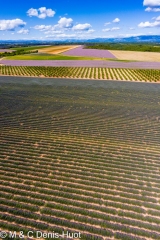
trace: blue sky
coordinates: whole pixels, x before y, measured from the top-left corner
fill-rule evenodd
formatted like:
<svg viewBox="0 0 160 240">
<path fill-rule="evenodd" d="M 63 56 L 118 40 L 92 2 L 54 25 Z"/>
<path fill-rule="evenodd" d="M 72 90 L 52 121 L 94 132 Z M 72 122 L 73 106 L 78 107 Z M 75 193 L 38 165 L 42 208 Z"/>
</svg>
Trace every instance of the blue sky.
<svg viewBox="0 0 160 240">
<path fill-rule="evenodd" d="M 97 0 L 99 1 L 83 0 L 78 1 L 72 0 L 59 1 L 43 0 L 30 0 L 22 1 L 16 0 L 2 1 L 0 5 L 0 40 L 31 39 L 39 40 L 72 39 L 76 38 L 81 39 L 101 37 L 125 37 L 143 35 L 160 35 L 160 0 L 111 0 Z"/>
</svg>

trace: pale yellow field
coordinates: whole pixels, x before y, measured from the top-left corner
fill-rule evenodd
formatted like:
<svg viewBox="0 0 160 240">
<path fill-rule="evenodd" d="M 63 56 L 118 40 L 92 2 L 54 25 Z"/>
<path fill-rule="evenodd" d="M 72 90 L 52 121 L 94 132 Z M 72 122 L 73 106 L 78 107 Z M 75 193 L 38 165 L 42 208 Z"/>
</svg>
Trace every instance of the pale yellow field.
<svg viewBox="0 0 160 240">
<path fill-rule="evenodd" d="M 42 48 L 37 51 L 40 53 L 45 53 L 54 54 L 58 54 L 69 50 L 75 48 L 79 46 L 77 45 L 71 45 L 73 46 L 69 45 L 67 45 L 63 46 L 65 45 L 61 46 L 60 45 L 58 46 L 51 46 L 46 48 Z"/>
<path fill-rule="evenodd" d="M 110 51 L 117 59 L 122 60 L 128 60 L 143 61 L 160 62 L 160 53 L 156 52 L 144 52 L 128 51 L 114 50 L 110 50 Z"/>
</svg>

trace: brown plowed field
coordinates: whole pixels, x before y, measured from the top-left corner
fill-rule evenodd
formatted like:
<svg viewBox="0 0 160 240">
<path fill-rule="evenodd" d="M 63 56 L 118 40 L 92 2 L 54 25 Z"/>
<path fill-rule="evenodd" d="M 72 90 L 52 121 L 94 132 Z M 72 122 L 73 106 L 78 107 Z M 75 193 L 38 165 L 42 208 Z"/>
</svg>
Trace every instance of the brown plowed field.
<svg viewBox="0 0 160 240">
<path fill-rule="evenodd" d="M 66 46 L 52 46 L 47 48 L 43 48 L 38 50 L 39 53 L 45 53 L 54 54 L 58 54 L 69 50 L 75 48 L 79 46 L 77 45 L 71 45 L 73 46 L 69 45 L 64 45 Z"/>
</svg>

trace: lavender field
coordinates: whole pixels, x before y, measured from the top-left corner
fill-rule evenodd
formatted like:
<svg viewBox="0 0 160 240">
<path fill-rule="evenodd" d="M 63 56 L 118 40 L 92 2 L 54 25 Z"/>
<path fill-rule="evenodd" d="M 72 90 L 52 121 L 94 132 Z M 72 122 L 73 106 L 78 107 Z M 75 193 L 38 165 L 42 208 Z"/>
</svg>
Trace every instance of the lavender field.
<svg viewBox="0 0 160 240">
<path fill-rule="evenodd" d="M 7 232 L 11 231 L 24 232 L 24 238 L 5 238 L 5 240 L 22 240 L 41 239 L 51 240 L 55 239 L 63 240 L 160 240 L 160 180 L 159 175 L 160 163 L 159 158 L 160 140 L 160 121 L 159 117 L 160 109 L 159 101 L 160 85 L 153 83 L 142 83 L 107 81 L 91 81 L 81 80 L 11 77 L 1 76 L 0 81 L 1 98 L 0 111 L 0 127 L 1 131 L 0 146 L 0 193 L 0 229 Z M 76 232 L 80 232 L 81 238 L 64 237 L 54 238 L 36 238 L 35 233 L 32 239 L 26 236 L 29 231 L 55 232 L 60 235 L 63 231 Z"/>
<path fill-rule="evenodd" d="M 79 46 L 79 47 L 73 49 L 67 50 L 69 51 L 64 52 L 64 55 L 73 56 L 78 56 L 91 57 L 106 58 L 111 58 L 116 59 L 116 58 L 112 53 L 107 50 L 91 49 L 84 49 L 83 46 Z"/>
<path fill-rule="evenodd" d="M 0 53 L 1 51 L 2 53 L 5 52 L 12 52 L 14 50 L 6 49 L 0 49 Z"/>
<path fill-rule="evenodd" d="M 0 60 L 0 64 L 3 64 L 9 66 L 44 66 L 63 67 L 96 67 L 115 68 L 122 68 L 127 69 L 125 68 L 132 69 L 160 69 L 160 62 L 125 62 L 98 60 L 76 60 L 78 61 L 72 60 Z"/>
</svg>

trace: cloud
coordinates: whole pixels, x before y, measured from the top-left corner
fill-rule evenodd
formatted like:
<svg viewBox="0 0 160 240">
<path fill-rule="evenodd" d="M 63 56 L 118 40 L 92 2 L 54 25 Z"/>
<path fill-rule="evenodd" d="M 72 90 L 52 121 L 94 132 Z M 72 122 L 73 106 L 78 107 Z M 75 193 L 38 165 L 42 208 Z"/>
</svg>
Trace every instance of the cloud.
<svg viewBox="0 0 160 240">
<path fill-rule="evenodd" d="M 120 29 L 119 27 L 114 27 L 110 30 L 112 31 L 116 31 Z"/>
<path fill-rule="evenodd" d="M 131 30 L 135 30 L 136 29 L 132 27 L 128 28 Z"/>
<path fill-rule="evenodd" d="M 69 18 L 68 18 L 62 17 L 64 18 L 60 18 L 60 21 L 59 19 L 58 24 L 54 25 L 37 25 L 33 27 L 35 29 L 41 31 L 48 31 L 47 33 L 48 35 L 49 31 L 53 33 L 53 32 L 58 31 L 60 30 L 58 29 L 62 29 L 60 31 L 60 33 L 63 28 L 63 30 L 67 29 L 71 29 L 73 26 L 73 19 Z"/>
<path fill-rule="evenodd" d="M 47 35 L 46 38 L 72 38 L 76 37 L 76 34 L 66 34 L 62 33 L 62 34 L 53 35 L 55 34 L 51 35 L 53 34 L 50 35 Z"/>
<path fill-rule="evenodd" d="M 10 20 L 0 20 L 0 29 L 1 31 L 8 30 L 15 30 L 15 28 L 20 27 L 24 27 L 26 24 L 23 20 L 19 19 L 14 19 Z"/>
<path fill-rule="evenodd" d="M 54 26 L 50 25 L 38 25 L 34 26 L 34 29 L 42 31 L 45 31 L 50 29 Z"/>
<path fill-rule="evenodd" d="M 61 17 L 63 18 L 59 18 L 61 19 L 59 20 L 57 25 L 55 25 L 55 27 L 66 28 L 71 28 L 73 25 L 73 19 L 71 18 Z"/>
<path fill-rule="evenodd" d="M 118 18 L 116 18 L 112 21 L 115 23 L 119 23 L 120 21 L 120 19 Z"/>
<path fill-rule="evenodd" d="M 160 12 L 160 8 L 155 8 L 147 7 L 145 10 L 145 11 L 150 12 Z"/>
<path fill-rule="evenodd" d="M 150 12 L 160 12 L 160 0 L 144 0 L 143 3 L 144 6 L 148 6 L 145 10 L 145 11 Z M 151 18 L 156 21 L 152 22 L 148 22 L 150 21 L 142 22 L 138 25 L 138 27 L 143 28 L 149 28 L 156 27 L 160 27 L 160 16 L 159 16 L 156 18 L 157 17 Z"/>
<path fill-rule="evenodd" d="M 46 9 L 46 7 L 42 7 L 40 8 L 39 9 L 40 13 L 38 17 L 43 19 L 47 17 L 53 17 L 55 15 L 55 11 L 54 11 L 51 9 Z"/>
<path fill-rule="evenodd" d="M 80 31 L 78 30 L 83 31 L 89 31 L 92 26 L 88 23 L 84 23 L 86 24 L 78 24 L 72 27 L 74 28 L 71 29 L 76 30 L 77 30 Z"/>
<path fill-rule="evenodd" d="M 38 10 L 36 9 L 31 8 L 27 11 L 27 15 L 31 17 L 34 16 L 38 17 Z"/>
<path fill-rule="evenodd" d="M 28 34 L 29 32 L 29 30 L 27 29 L 22 29 L 18 31 L 17 32 L 17 33 L 22 34 Z"/>
<path fill-rule="evenodd" d="M 73 25 L 73 19 L 71 18 L 61 17 L 57 24 L 55 25 L 37 25 L 33 27 L 33 28 L 37 30 L 42 31 L 48 36 L 46 37 L 51 37 L 56 35 L 57 36 L 56 34 L 62 34 L 62 38 L 63 37 L 65 33 L 64 32 L 69 30 L 74 31 L 76 31 L 76 33 L 81 33 L 81 35 L 84 31 L 86 34 L 90 34 L 94 32 L 95 32 L 95 30 L 90 28 L 93 27 L 88 23 L 82 24 L 78 24 L 74 26 Z"/>
<path fill-rule="evenodd" d="M 144 0 L 143 3 L 144 6 L 155 7 L 159 7 L 160 5 L 160 0 Z"/>
<path fill-rule="evenodd" d="M 88 33 L 92 33 L 96 31 L 94 29 L 90 29 L 86 32 Z"/>
<path fill-rule="evenodd" d="M 138 27 L 143 28 L 149 28 L 156 27 L 160 27 L 160 21 L 156 21 L 151 23 L 152 22 L 147 21 L 145 22 L 141 22 L 138 26 Z"/>
<path fill-rule="evenodd" d="M 62 34 L 64 32 L 60 30 L 55 30 L 51 31 L 53 30 L 49 31 L 51 30 L 44 32 L 44 34 L 48 34 L 52 35 L 57 34 Z"/>
<path fill-rule="evenodd" d="M 137 37 L 137 41 L 139 38 L 139 36 L 144 35 L 143 33 L 129 34 L 128 33 L 126 34 L 119 34 L 118 36 L 122 38 L 127 37 Z"/>
<path fill-rule="evenodd" d="M 111 24 L 111 22 L 107 22 L 103 25 L 106 26 Z"/>
<path fill-rule="evenodd" d="M 111 28 L 105 28 L 107 29 L 102 29 L 103 32 L 106 32 L 111 31 Z"/>
<path fill-rule="evenodd" d="M 76 34 L 63 34 L 65 33 L 56 35 L 58 37 L 67 38 L 71 38 L 76 37 Z"/>
<path fill-rule="evenodd" d="M 42 7 L 38 9 L 31 8 L 27 11 L 27 15 L 30 17 L 34 16 L 37 17 L 41 19 L 45 19 L 47 17 L 53 17 L 55 15 L 55 11 L 54 11 L 51 9 L 46 9 L 46 7 Z"/>
<path fill-rule="evenodd" d="M 120 28 L 118 27 L 115 27 L 111 28 L 107 28 L 102 30 L 103 32 L 116 31 L 120 30 Z"/>
</svg>

